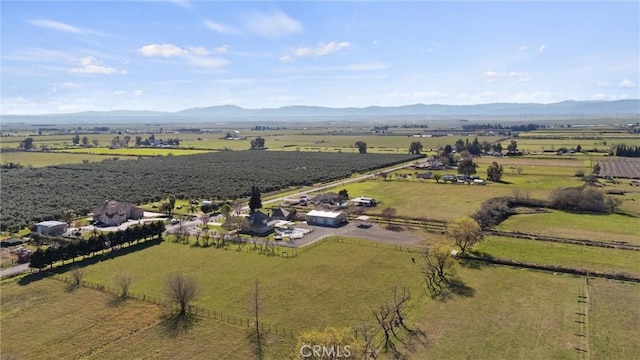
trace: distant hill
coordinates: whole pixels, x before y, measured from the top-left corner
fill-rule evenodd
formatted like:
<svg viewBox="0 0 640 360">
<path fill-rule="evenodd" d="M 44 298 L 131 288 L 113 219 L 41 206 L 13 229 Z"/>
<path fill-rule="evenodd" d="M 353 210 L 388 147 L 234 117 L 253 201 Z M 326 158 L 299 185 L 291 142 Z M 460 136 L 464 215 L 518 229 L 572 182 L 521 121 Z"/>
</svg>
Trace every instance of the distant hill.
<svg viewBox="0 0 640 360">
<path fill-rule="evenodd" d="M 30 116 L 2 115 L 2 121 L 8 123 L 12 122 L 39 123 L 60 122 L 64 120 L 83 121 L 93 121 L 97 118 L 108 118 L 113 121 L 143 120 L 147 119 L 177 121 L 182 119 L 210 121 L 219 119 L 272 120 L 287 120 L 287 118 L 310 119 L 333 117 L 356 117 L 360 118 L 381 117 L 410 117 L 423 116 L 433 119 L 438 117 L 449 118 L 457 116 L 474 117 L 501 116 L 543 117 L 550 116 L 607 116 L 640 115 L 640 99 L 604 101 L 566 101 L 548 104 L 530 103 L 496 103 L 472 105 L 461 105 L 419 104 L 391 107 L 372 106 L 361 108 L 336 108 L 299 105 L 268 109 L 247 109 L 233 105 L 228 105 L 186 109 L 177 112 L 135 111 L 122 110 L 101 112 L 95 111 L 66 114 L 59 114 Z"/>
</svg>

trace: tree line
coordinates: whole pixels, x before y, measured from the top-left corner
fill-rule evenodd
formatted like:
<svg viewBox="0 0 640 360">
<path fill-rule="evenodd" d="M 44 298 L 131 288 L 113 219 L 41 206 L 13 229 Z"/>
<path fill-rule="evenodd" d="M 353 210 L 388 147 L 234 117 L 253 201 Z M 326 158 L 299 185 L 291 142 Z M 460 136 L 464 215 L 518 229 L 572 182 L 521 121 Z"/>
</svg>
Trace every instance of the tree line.
<svg viewBox="0 0 640 360">
<path fill-rule="evenodd" d="M 616 147 L 614 152 L 615 156 L 626 157 L 640 157 L 640 146 L 622 145 L 624 144 L 616 146 Z"/>
<path fill-rule="evenodd" d="M 39 248 L 31 254 L 30 261 L 30 267 L 40 269 L 47 267 L 58 261 L 63 261 L 73 259 L 79 256 L 84 256 L 92 255 L 100 251 L 126 244 L 130 245 L 141 240 L 146 240 L 151 237 L 162 237 L 165 227 L 163 222 L 157 221 L 139 225 L 131 226 L 124 230 L 119 230 L 115 232 L 101 233 L 93 233 L 89 239 L 80 239 L 73 241 L 64 238 L 48 237 L 44 237 L 33 234 L 34 240 L 42 242 L 43 240 L 48 242 L 49 246 L 45 248 Z"/>
</svg>

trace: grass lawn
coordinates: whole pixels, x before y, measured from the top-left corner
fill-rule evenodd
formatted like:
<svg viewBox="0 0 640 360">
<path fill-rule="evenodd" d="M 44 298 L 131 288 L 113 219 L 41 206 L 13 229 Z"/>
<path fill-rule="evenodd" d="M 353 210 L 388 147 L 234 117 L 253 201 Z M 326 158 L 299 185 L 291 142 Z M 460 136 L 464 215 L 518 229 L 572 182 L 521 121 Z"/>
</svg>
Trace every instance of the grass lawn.
<svg viewBox="0 0 640 360">
<path fill-rule="evenodd" d="M 601 359 L 609 358 L 624 359 L 630 359 L 637 358 L 640 353 L 640 325 L 640 285 L 610 280 L 591 278 L 589 288 L 589 322 L 590 328 L 589 341 L 592 358 Z"/>
<path fill-rule="evenodd" d="M 24 166 L 42 167 L 46 166 L 55 165 L 79 163 L 83 163 L 85 160 L 91 162 L 98 162 L 107 159 L 112 159 L 113 156 L 106 155 L 84 154 L 49 152 L 4 152 L 0 154 L 0 163 L 4 164 L 12 162 L 13 163 L 18 163 Z M 124 157 L 121 159 L 128 159 L 128 157 Z"/>
<path fill-rule="evenodd" d="M 539 264 L 568 266 L 590 270 L 623 272 L 640 274 L 640 254 L 636 251 L 605 248 L 540 241 L 491 236 L 486 238 L 473 249 L 478 251 L 502 258 Z"/>
<path fill-rule="evenodd" d="M 428 346 L 410 355 L 413 359 L 576 359 L 579 355 L 573 347 L 578 345 L 579 338 L 575 337 L 574 313 L 577 309 L 576 302 L 581 278 L 567 275 L 560 275 L 498 266 L 475 269 L 459 268 L 459 275 L 466 285 L 476 290 L 473 297 L 456 297 L 447 301 L 428 300 L 420 317 L 420 328 L 427 333 Z M 612 324 L 600 324 L 605 329 Z"/>
<path fill-rule="evenodd" d="M 562 237 L 617 242 L 626 242 L 632 244 L 640 245 L 640 218 L 618 214 L 599 215 L 585 214 L 575 214 L 558 211 L 550 211 L 546 213 L 532 214 L 524 214 L 512 216 L 499 225 L 497 229 L 519 231 L 538 234 Z"/>
<path fill-rule="evenodd" d="M 133 277 L 131 291 L 156 297 L 163 297 L 164 282 L 173 272 L 180 271 L 196 279 L 202 290 L 201 295 L 195 304 L 204 308 L 231 315 L 246 317 L 250 314 L 250 293 L 253 282 L 257 277 L 261 283 L 264 301 L 262 317 L 264 321 L 298 331 L 330 325 L 337 326 L 354 326 L 371 317 L 371 311 L 394 285 L 407 286 L 416 294 L 421 287 L 420 273 L 411 259 L 415 254 L 374 247 L 332 243 L 323 243 L 305 252 L 301 252 L 297 258 L 287 259 L 237 251 L 211 248 L 193 248 L 186 245 L 165 242 L 160 245 L 102 262 L 86 267 L 87 281 L 108 285 L 113 285 L 113 274 L 122 270 L 129 271 Z M 345 304 L 357 304 L 357 306 L 345 306 Z"/>
<path fill-rule="evenodd" d="M 353 183 L 327 190 L 335 192 L 345 188 L 351 197 L 362 196 L 375 198 L 380 203 L 377 207 L 367 209 L 368 214 L 380 214 L 385 207 L 396 207 L 399 216 L 420 217 L 450 221 L 462 216 L 470 215 L 479 209 L 482 202 L 494 197 L 511 195 L 516 187 L 500 184 L 490 184 L 486 186 L 436 183 L 432 180 L 383 180 L 377 179 Z"/>
<path fill-rule="evenodd" d="M 53 279 L 43 279 L 24 286 L 18 285 L 15 280 L 2 281 L 2 312 L 1 323 L 3 331 L 1 341 L 3 358 L 13 356 L 19 359 L 85 358 L 90 359 L 161 359 L 192 358 L 246 359 L 254 357 L 247 327 L 204 318 L 198 319 L 186 333 L 178 334 L 162 320 L 166 310 L 159 306 L 132 299 L 124 302 L 118 301 L 113 295 L 86 288 L 78 288 L 70 291 L 69 284 Z M 265 336 L 267 358 L 275 359 L 289 353 L 295 340 L 272 335 Z"/>
</svg>

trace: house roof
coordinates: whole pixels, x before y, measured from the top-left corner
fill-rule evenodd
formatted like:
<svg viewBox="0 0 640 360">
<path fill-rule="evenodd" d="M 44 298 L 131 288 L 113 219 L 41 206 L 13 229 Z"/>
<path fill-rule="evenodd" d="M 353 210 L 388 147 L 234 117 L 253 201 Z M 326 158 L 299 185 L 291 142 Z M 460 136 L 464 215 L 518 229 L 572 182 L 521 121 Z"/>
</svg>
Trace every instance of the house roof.
<svg viewBox="0 0 640 360">
<path fill-rule="evenodd" d="M 363 197 L 357 197 L 351 200 L 353 202 L 372 202 L 373 200 L 373 198 Z"/>
<path fill-rule="evenodd" d="M 337 218 L 343 214 L 342 212 L 334 212 L 324 211 L 312 210 L 307 213 L 307 216 L 318 217 L 329 218 L 333 218 L 333 219 Z"/>
<path fill-rule="evenodd" d="M 288 217 L 290 213 L 288 210 L 281 208 L 275 208 L 277 209 L 273 209 L 272 212 L 271 216 L 274 217 L 284 217 L 284 218 Z"/>
<path fill-rule="evenodd" d="M 110 218 L 118 214 L 121 210 L 125 212 L 130 208 L 134 207 L 131 203 L 127 203 L 119 202 L 111 200 L 112 201 L 107 201 L 95 208 L 93 212 L 94 217 L 98 216 L 105 215 Z"/>
<path fill-rule="evenodd" d="M 311 199 L 312 202 L 326 202 L 339 201 L 342 197 L 338 194 L 333 192 L 329 192 L 327 193 L 319 194 Z"/>
<path fill-rule="evenodd" d="M 268 222 L 273 220 L 271 217 L 260 211 L 256 211 L 248 216 L 247 218 L 251 224 L 265 220 Z"/>
<path fill-rule="evenodd" d="M 68 225 L 64 222 L 58 221 L 46 221 L 35 224 L 38 226 L 45 227 L 52 227 L 62 225 Z"/>
</svg>

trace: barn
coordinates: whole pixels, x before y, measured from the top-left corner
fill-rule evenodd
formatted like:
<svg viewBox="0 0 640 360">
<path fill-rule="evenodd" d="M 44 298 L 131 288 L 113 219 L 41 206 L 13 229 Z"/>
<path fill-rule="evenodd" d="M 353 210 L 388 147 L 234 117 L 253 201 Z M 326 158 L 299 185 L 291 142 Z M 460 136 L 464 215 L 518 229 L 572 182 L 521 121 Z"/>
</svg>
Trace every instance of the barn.
<svg viewBox="0 0 640 360">
<path fill-rule="evenodd" d="M 67 231 L 67 223 L 58 221 L 45 221 L 36 224 L 36 232 L 47 235 L 61 235 Z"/>
<path fill-rule="evenodd" d="M 347 223 L 347 214 L 343 212 L 334 212 L 313 210 L 306 214 L 306 220 L 307 224 L 311 225 L 328 226 L 333 227 L 337 227 Z"/>
</svg>

